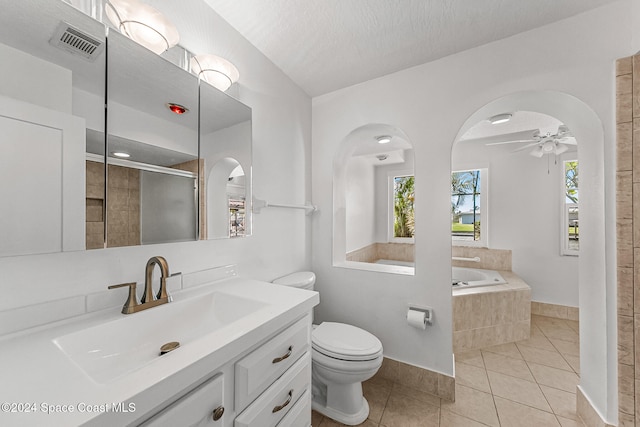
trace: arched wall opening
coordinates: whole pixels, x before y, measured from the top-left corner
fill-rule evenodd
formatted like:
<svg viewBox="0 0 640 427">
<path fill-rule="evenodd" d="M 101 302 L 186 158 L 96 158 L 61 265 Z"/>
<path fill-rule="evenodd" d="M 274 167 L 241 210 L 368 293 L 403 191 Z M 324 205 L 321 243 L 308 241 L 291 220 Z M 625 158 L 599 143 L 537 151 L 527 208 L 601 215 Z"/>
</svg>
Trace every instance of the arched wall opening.
<svg viewBox="0 0 640 427">
<path fill-rule="evenodd" d="M 467 119 L 459 130 L 452 146 L 475 124 L 495 115 L 511 111 L 532 111 L 552 116 L 566 124 L 579 142 L 578 159 L 580 167 L 580 221 L 579 290 L 580 330 L 580 392 L 593 402 L 608 402 L 608 407 L 617 408 L 617 395 L 616 354 L 607 350 L 612 347 L 607 337 L 611 322 L 615 322 L 615 314 L 607 311 L 607 275 L 606 267 L 604 134 L 601 120 L 589 106 L 574 96 L 556 91 L 526 91 L 511 94 L 491 102 L 478 110 Z M 596 408 L 605 412 L 607 408 Z"/>
</svg>

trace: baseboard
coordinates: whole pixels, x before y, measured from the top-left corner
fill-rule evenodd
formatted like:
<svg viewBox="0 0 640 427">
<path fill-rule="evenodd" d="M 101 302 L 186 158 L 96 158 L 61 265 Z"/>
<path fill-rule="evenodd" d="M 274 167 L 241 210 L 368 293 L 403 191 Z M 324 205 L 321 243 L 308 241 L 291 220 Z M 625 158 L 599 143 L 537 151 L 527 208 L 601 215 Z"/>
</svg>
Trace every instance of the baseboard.
<svg viewBox="0 0 640 427">
<path fill-rule="evenodd" d="M 562 305 L 547 303 L 532 301 L 531 304 L 531 314 L 568 320 L 579 321 L 579 312 L 578 307 L 574 307 Z"/>
<path fill-rule="evenodd" d="M 455 398 L 455 378 L 441 373 L 412 365 L 385 357 L 383 363 L 376 376 L 389 380 L 404 386 L 428 393 L 443 399 L 454 402 Z"/>
</svg>

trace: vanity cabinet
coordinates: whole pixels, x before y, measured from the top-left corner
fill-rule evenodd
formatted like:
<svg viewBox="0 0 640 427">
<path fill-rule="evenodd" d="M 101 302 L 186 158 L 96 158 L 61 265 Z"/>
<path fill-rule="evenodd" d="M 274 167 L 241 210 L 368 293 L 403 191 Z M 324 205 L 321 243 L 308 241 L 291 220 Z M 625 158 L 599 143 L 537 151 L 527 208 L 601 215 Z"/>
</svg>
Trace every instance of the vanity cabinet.
<svg viewBox="0 0 640 427">
<path fill-rule="evenodd" d="M 251 347 L 214 371 L 214 376 L 176 400 L 139 425 L 143 427 L 265 427 L 307 427 L 311 425 L 311 322 L 308 314 L 286 326 L 256 346 Z"/>
<path fill-rule="evenodd" d="M 141 427 L 157 427 L 178 426 L 219 427 L 224 425 L 224 374 L 218 374 L 198 387 L 163 410 L 141 425 Z"/>
</svg>

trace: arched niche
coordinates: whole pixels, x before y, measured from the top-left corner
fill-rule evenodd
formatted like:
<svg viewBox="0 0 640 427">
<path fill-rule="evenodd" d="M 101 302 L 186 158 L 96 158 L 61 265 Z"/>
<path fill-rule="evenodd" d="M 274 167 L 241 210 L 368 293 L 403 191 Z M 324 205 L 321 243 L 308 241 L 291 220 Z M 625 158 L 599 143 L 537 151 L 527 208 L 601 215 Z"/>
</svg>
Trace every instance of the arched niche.
<svg viewBox="0 0 640 427">
<path fill-rule="evenodd" d="M 397 127 L 386 124 L 368 124 L 352 130 L 343 140 L 333 162 L 333 266 L 400 274 L 414 275 L 414 258 L 413 185 L 414 161 L 413 146 L 405 133 Z M 403 224 L 402 233 L 394 222 Z M 396 203 L 395 198 L 402 199 L 402 204 Z M 389 137 L 390 141 L 385 142 L 383 137 Z"/>
</svg>

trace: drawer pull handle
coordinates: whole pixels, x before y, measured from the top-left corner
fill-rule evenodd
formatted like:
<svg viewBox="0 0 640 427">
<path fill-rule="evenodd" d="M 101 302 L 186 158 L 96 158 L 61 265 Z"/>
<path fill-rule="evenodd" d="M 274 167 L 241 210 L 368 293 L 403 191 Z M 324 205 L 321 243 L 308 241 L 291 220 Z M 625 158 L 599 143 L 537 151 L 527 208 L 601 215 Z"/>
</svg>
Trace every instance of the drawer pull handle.
<svg viewBox="0 0 640 427">
<path fill-rule="evenodd" d="M 274 413 L 278 412 L 286 407 L 291 402 L 293 391 L 293 389 L 291 389 L 288 393 L 288 397 L 286 401 L 282 405 L 276 406 L 273 408 L 272 413 Z"/>
<path fill-rule="evenodd" d="M 224 412 L 224 407 L 222 406 L 220 406 L 215 409 L 214 410 L 212 414 L 213 421 L 217 421 L 223 416 Z"/>
<path fill-rule="evenodd" d="M 292 354 L 293 346 L 292 344 L 291 346 L 289 346 L 287 353 L 284 355 L 273 359 L 272 362 L 274 364 L 278 363 L 286 359 Z"/>
</svg>

